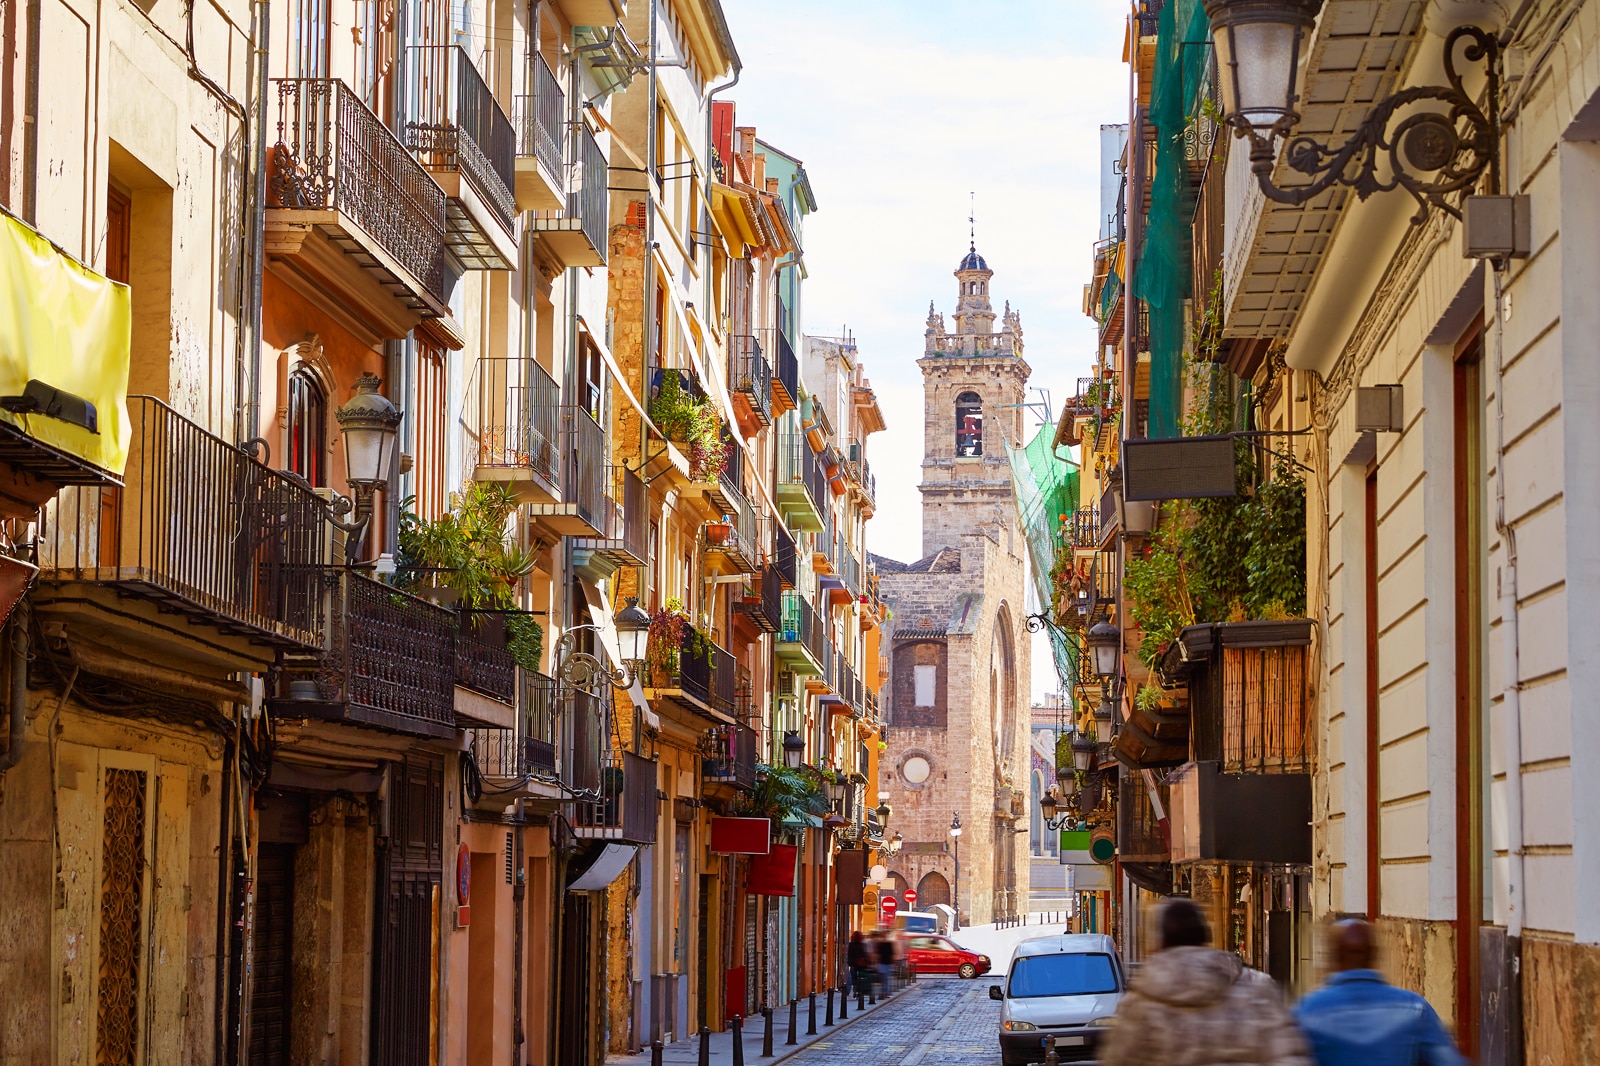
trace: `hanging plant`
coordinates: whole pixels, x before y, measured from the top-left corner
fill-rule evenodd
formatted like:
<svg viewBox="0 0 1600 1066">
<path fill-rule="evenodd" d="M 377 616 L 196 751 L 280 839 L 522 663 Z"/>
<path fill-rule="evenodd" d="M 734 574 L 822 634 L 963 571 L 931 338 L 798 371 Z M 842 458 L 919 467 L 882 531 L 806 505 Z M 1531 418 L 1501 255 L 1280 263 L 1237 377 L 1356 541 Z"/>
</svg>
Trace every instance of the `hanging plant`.
<svg viewBox="0 0 1600 1066">
<path fill-rule="evenodd" d="M 728 449 L 731 443 L 721 439 L 722 424 L 709 398 L 695 395 L 683 386 L 684 371 L 668 369 L 661 372 L 661 383 L 650 405 L 649 414 L 652 421 L 670 440 L 685 445 L 693 481 L 714 482 L 720 479 L 728 463 Z"/>
<path fill-rule="evenodd" d="M 805 769 L 791 769 L 781 766 L 757 764 L 757 784 L 753 790 L 741 792 L 733 802 L 733 812 L 741 816 L 770 818 L 776 823 L 826 811 L 830 806 L 814 773 Z"/>
<path fill-rule="evenodd" d="M 520 667 L 537 671 L 542 663 L 543 626 L 533 618 L 515 611 L 519 581 L 533 568 L 533 558 L 507 535 L 507 525 L 518 504 L 515 496 L 506 485 L 468 482 L 459 493 L 452 494 L 450 510 L 437 519 L 427 520 L 415 515 L 415 496 L 404 500 L 397 540 L 396 565 L 393 584 L 415 594 L 451 600 L 466 610 L 506 610 L 506 648 Z"/>
</svg>

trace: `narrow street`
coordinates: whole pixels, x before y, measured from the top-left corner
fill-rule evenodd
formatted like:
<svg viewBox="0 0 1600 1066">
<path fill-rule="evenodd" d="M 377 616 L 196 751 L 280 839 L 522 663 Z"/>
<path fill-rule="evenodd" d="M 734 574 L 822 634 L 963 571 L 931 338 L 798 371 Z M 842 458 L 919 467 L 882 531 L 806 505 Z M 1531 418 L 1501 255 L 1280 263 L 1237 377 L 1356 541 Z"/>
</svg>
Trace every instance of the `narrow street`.
<svg viewBox="0 0 1600 1066">
<path fill-rule="evenodd" d="M 884 1066 L 917 1066 L 924 1063 L 946 1066 L 991 1066 L 999 1060 L 997 1034 L 999 1004 L 987 998 L 990 979 L 982 977 L 972 981 L 949 978 L 925 978 L 859 1023 L 814 1044 L 787 1061 L 803 1066 L 842 1066 L 869 1063 Z"/>
</svg>

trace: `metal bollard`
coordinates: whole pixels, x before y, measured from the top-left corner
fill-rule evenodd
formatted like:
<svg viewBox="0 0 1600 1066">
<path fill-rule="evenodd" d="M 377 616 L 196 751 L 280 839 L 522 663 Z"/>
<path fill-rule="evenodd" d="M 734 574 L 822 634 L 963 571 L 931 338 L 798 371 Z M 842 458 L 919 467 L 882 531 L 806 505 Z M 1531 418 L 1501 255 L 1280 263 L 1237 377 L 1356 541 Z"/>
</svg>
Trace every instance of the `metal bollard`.
<svg viewBox="0 0 1600 1066">
<path fill-rule="evenodd" d="M 709 1055 L 710 1051 L 709 1047 L 710 1031 L 708 1027 L 702 1026 L 699 1032 L 698 1066 L 709 1066 Z"/>
<path fill-rule="evenodd" d="M 744 1066 L 742 1027 L 742 1015 L 734 1014 L 732 1021 L 732 1066 Z"/>
<path fill-rule="evenodd" d="M 808 1026 L 806 1036 L 816 1035 L 817 1031 L 817 1007 L 814 991 L 809 994 L 808 1019 Z"/>
<path fill-rule="evenodd" d="M 832 1026 L 835 1024 L 834 1011 L 834 990 L 831 986 L 827 991 L 827 1004 L 826 1011 L 825 1026 Z"/>
<path fill-rule="evenodd" d="M 858 985 L 857 994 L 858 1002 L 857 1006 L 858 1012 L 864 1011 L 866 1003 L 867 992 L 863 990 Z"/>
<path fill-rule="evenodd" d="M 786 1042 L 787 1046 L 797 1045 L 798 1002 L 797 998 L 790 1001 L 790 1014 Z M 814 997 L 813 1000 L 813 1012 L 812 1023 L 814 1029 Z"/>
<path fill-rule="evenodd" d="M 841 1022 L 848 1018 L 848 1001 L 850 993 L 849 983 L 840 989 L 838 1018 Z"/>
<path fill-rule="evenodd" d="M 1056 1037 L 1053 1035 L 1048 1035 L 1044 1038 L 1046 1051 L 1045 1066 L 1060 1066 L 1060 1062 L 1056 1047 Z"/>
<path fill-rule="evenodd" d="M 663 1044 L 659 1039 L 652 1041 L 650 1046 L 651 1052 L 651 1066 L 662 1066 L 663 1060 Z"/>
<path fill-rule="evenodd" d="M 763 1032 L 762 1057 L 773 1057 L 773 1011 L 771 1007 L 763 1008 L 764 1027 Z"/>
</svg>

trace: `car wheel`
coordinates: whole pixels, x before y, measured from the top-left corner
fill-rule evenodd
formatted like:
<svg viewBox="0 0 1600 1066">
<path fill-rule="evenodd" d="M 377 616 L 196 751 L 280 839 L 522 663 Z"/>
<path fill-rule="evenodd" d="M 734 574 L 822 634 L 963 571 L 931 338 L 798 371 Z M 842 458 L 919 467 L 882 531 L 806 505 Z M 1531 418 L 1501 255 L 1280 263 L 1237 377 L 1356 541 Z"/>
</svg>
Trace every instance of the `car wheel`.
<svg viewBox="0 0 1600 1066">
<path fill-rule="evenodd" d="M 960 977 L 964 979 L 974 979 L 977 975 L 977 969 L 974 963 L 968 962 L 962 963 L 958 971 Z"/>
</svg>

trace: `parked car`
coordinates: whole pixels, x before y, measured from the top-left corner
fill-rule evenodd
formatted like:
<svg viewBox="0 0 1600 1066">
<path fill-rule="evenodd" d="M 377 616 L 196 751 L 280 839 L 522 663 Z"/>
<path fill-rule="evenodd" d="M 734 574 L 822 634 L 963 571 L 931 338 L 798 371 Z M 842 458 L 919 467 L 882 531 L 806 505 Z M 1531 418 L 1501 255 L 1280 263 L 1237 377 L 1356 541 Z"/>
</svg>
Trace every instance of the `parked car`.
<svg viewBox="0 0 1600 1066">
<path fill-rule="evenodd" d="M 970 979 L 989 972 L 991 965 L 990 957 L 963 949 L 944 936 L 914 934 L 907 937 L 905 948 L 906 958 L 918 975 L 947 973 Z"/>
<path fill-rule="evenodd" d="M 1054 1037 L 1059 1062 L 1094 1059 L 1099 1041 L 1113 1023 L 1117 1006 L 1126 989 L 1126 975 L 1112 938 L 1103 934 L 1061 934 L 1025 940 L 1017 945 L 1006 984 L 990 986 L 990 997 L 1002 1002 L 999 1037 L 1002 1060 L 1008 1066 L 1044 1062 L 1048 1037 Z"/>
</svg>

